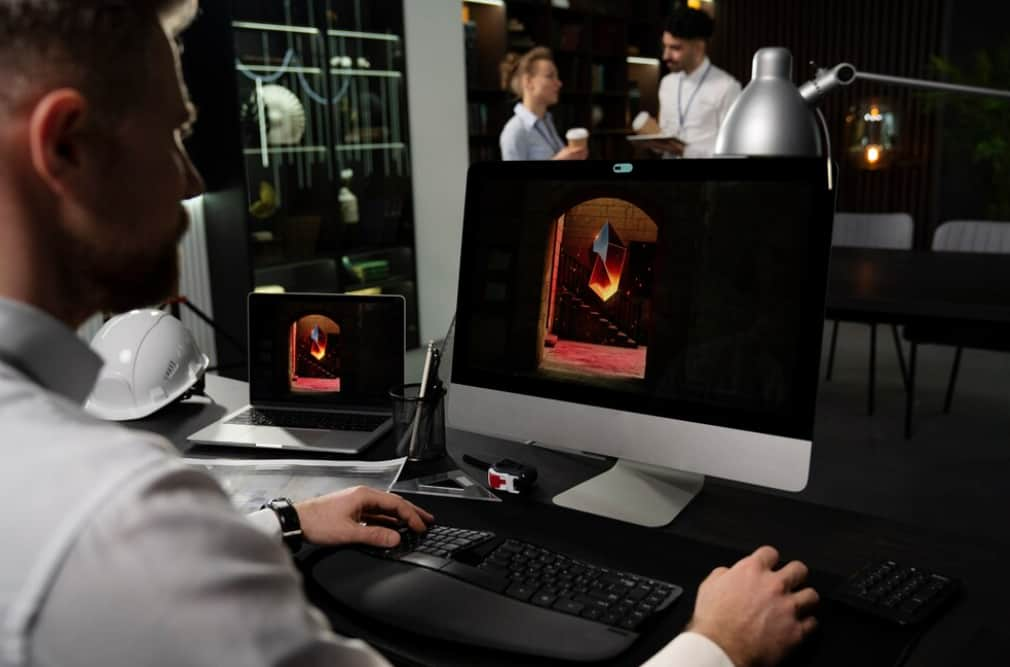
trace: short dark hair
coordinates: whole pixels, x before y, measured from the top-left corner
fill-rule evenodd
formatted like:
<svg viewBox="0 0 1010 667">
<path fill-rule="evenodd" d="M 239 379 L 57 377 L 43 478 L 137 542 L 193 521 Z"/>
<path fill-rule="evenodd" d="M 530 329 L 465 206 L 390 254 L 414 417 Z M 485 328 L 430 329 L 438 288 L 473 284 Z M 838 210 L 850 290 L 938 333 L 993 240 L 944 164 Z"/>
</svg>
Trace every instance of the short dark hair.
<svg viewBox="0 0 1010 667">
<path fill-rule="evenodd" d="M 707 40 L 712 37 L 714 30 L 714 19 L 704 11 L 687 7 L 680 7 L 669 17 L 665 24 L 664 31 L 669 33 L 674 37 L 682 39 L 700 39 Z"/>
<path fill-rule="evenodd" d="M 26 95 L 40 94 L 52 86 L 69 86 L 78 88 L 88 96 L 99 117 L 109 117 L 136 99 L 138 87 L 145 74 L 146 56 L 159 23 L 172 33 L 181 30 L 195 12 L 196 0 L 0 0 L 0 74 L 4 82 L 0 95 L 0 113 L 22 102 Z"/>
</svg>

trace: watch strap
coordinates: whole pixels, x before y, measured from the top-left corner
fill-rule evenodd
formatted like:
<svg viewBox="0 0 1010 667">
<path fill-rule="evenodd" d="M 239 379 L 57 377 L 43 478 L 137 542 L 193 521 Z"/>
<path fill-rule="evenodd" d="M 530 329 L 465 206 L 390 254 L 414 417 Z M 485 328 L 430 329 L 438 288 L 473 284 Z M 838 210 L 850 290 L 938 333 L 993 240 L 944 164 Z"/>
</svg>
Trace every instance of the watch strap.
<svg viewBox="0 0 1010 667">
<path fill-rule="evenodd" d="M 303 534 L 298 514 L 293 502 L 289 498 L 281 497 L 271 500 L 263 505 L 262 509 L 271 509 L 277 517 L 280 525 L 282 539 L 292 552 L 296 552 L 302 545 Z"/>
</svg>

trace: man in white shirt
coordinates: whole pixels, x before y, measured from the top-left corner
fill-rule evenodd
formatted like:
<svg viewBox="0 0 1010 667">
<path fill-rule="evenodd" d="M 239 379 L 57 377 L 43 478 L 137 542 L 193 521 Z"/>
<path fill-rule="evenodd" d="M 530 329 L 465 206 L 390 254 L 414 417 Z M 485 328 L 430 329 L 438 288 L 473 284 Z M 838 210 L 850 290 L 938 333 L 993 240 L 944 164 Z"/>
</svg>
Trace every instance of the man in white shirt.
<svg viewBox="0 0 1010 667">
<path fill-rule="evenodd" d="M 195 10 L 195 0 L 0 0 L 0 233 L 0 505 L 0 535 L 0 667 L 29 664 L 186 666 L 191 665 L 387 665 L 382 656 L 361 641 L 336 637 L 302 593 L 298 574 L 282 545 L 279 519 L 270 509 L 242 518 L 212 477 L 183 465 L 165 439 L 96 420 L 79 408 L 95 381 L 101 361 L 73 332 L 93 312 L 119 311 L 162 299 L 175 283 L 177 242 L 188 224 L 179 202 L 203 186 L 181 143 L 195 116 L 179 77 L 175 36 Z M 750 665 L 774 662 L 814 627 L 815 591 L 802 587 L 807 568 L 795 561 L 776 570 L 777 552 L 764 546 L 729 569 L 719 567 L 701 586 L 692 626 L 652 659 L 653 665 Z M 365 488 L 297 503 L 293 511 L 305 539 L 316 544 L 364 543 L 389 547 L 400 540 L 390 521 L 422 532 L 434 517 L 401 498 Z"/>
<path fill-rule="evenodd" d="M 686 147 L 671 145 L 669 151 L 675 156 L 692 157 L 712 157 L 718 132 L 730 107 L 741 91 L 741 84 L 728 73 L 712 64 L 707 56 L 707 44 L 714 30 L 714 20 L 703 11 L 684 7 L 678 10 L 669 18 L 662 36 L 663 61 L 671 72 L 662 78 L 659 89 L 659 124 L 664 134 L 673 135 L 685 143 Z"/>
</svg>

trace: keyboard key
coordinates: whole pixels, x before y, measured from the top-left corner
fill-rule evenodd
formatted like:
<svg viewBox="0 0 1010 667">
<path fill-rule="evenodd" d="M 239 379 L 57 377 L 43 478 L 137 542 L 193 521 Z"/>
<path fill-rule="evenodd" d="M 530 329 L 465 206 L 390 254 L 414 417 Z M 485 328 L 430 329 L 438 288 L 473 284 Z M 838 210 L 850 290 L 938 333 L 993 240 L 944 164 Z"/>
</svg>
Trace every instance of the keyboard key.
<svg viewBox="0 0 1010 667">
<path fill-rule="evenodd" d="M 447 559 L 416 551 L 412 551 L 398 556 L 396 559 L 431 569 L 440 569 L 449 563 Z"/>
<path fill-rule="evenodd" d="M 648 596 L 651 592 L 651 588 L 644 586 L 638 586 L 630 590 L 627 595 L 628 598 L 637 601 L 641 600 Z"/>
<path fill-rule="evenodd" d="M 533 603 L 539 606 L 548 607 L 552 606 L 556 600 L 556 596 L 548 594 L 541 593 L 537 593 L 532 599 Z"/>
<path fill-rule="evenodd" d="M 505 594 L 524 601 L 528 601 L 532 596 L 536 589 L 531 586 L 527 586 L 521 583 L 514 583 L 506 589 Z"/>
<path fill-rule="evenodd" d="M 596 590 L 591 590 L 588 595 L 593 598 L 607 601 L 609 603 L 614 603 L 621 599 L 621 596 L 611 592 Z"/>
<path fill-rule="evenodd" d="M 581 613 L 585 607 L 585 605 L 569 598 L 562 597 L 555 602 L 553 606 L 554 609 L 570 614 L 577 615 Z"/>
<path fill-rule="evenodd" d="M 622 615 L 616 612 L 610 611 L 602 615 L 600 620 L 605 623 L 609 625 L 617 625 L 622 619 Z"/>
<path fill-rule="evenodd" d="M 904 614 L 913 614 L 922 606 L 922 602 L 914 598 L 902 603 L 900 607 L 899 606 L 899 611 Z"/>
<path fill-rule="evenodd" d="M 620 620 L 619 627 L 626 629 L 633 630 L 639 627 L 644 622 L 646 615 L 639 612 L 632 612 L 621 621 Z"/>
<path fill-rule="evenodd" d="M 626 586 L 620 585 L 611 585 L 608 590 L 608 591 L 617 595 L 623 598 L 629 593 L 632 589 Z"/>
<path fill-rule="evenodd" d="M 635 585 L 635 582 L 629 579 L 623 577 L 617 574 L 609 574 L 600 577 L 600 581 L 610 584 L 624 587 L 629 589 Z"/>
<path fill-rule="evenodd" d="M 610 608 L 611 602 L 576 593 L 571 597 L 576 601 L 588 606 L 594 607 L 603 610 Z"/>
</svg>

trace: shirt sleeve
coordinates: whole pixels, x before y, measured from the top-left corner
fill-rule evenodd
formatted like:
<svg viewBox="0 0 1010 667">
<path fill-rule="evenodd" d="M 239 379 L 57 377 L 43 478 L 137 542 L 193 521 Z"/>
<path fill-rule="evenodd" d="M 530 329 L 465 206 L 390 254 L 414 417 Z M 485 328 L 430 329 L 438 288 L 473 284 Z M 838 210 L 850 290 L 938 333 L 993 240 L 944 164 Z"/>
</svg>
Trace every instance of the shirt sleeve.
<svg viewBox="0 0 1010 667">
<path fill-rule="evenodd" d="M 528 152 L 528 148 L 520 124 L 516 122 L 510 121 L 504 128 L 500 136 L 499 141 L 503 161 L 524 160 L 529 159 Z"/>
<path fill-rule="evenodd" d="M 384 658 L 364 643 L 333 635 L 321 613 L 307 602 L 301 588 L 300 577 L 280 540 L 266 536 L 235 510 L 212 477 L 182 465 L 166 464 L 117 496 L 96 513 L 67 556 L 35 626 L 31 649 L 38 664 L 151 665 L 156 667 L 234 664 L 256 666 L 286 665 L 376 667 L 389 665 Z"/>
<path fill-rule="evenodd" d="M 735 79 L 731 79 L 722 96 L 717 111 L 718 127 L 721 128 L 730 108 L 742 91 L 741 84 Z"/>
<path fill-rule="evenodd" d="M 673 134 L 678 129 L 675 114 L 676 101 L 673 92 L 672 79 L 672 75 L 668 74 L 661 78 L 658 94 L 659 110 L 657 121 L 663 133 L 668 134 Z"/>
<path fill-rule="evenodd" d="M 642 667 L 734 667 L 732 662 L 721 648 L 714 642 L 705 636 L 694 632 L 684 632 L 679 635 L 665 647 L 644 663 Z"/>
<path fill-rule="evenodd" d="M 269 538 L 278 541 L 282 541 L 282 533 L 279 520 L 275 512 L 269 509 L 263 509 L 247 515 L 247 518 L 254 527 Z"/>
</svg>

